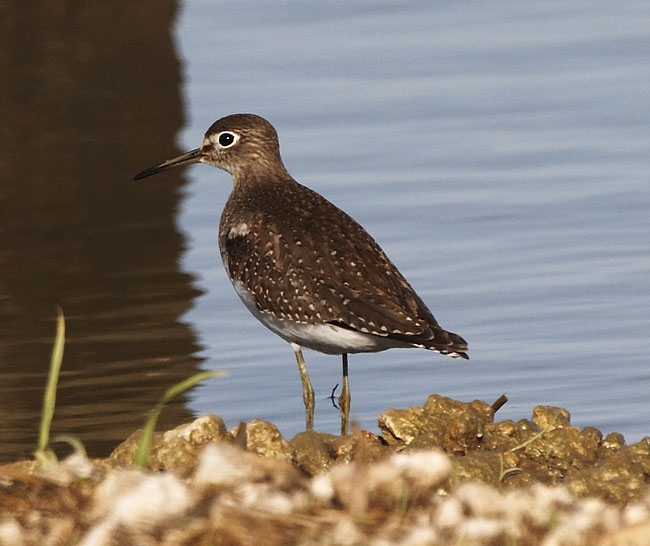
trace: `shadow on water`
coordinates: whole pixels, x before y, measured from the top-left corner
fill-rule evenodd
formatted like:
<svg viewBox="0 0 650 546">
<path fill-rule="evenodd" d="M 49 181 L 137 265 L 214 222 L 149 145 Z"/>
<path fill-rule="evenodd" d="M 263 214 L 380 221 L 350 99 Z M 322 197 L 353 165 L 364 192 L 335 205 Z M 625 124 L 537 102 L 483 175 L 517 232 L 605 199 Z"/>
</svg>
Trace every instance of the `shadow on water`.
<svg viewBox="0 0 650 546">
<path fill-rule="evenodd" d="M 151 182 L 132 183 L 132 175 L 157 158 L 175 154 L 174 137 L 183 124 L 180 90 L 180 67 L 169 32 L 177 16 L 175 1 L 137 2 L 120 1 L 94 4 L 8 2 L 0 10 L 0 194 L 0 461 L 31 455 L 35 446 L 42 397 L 55 325 L 55 303 L 63 307 L 67 321 L 67 341 L 52 433 L 71 433 L 83 441 L 92 457 L 105 454 L 140 425 L 165 388 L 197 371 L 199 360 L 194 354 L 200 349 L 194 332 L 181 319 L 198 294 L 191 277 L 178 269 L 185 242 L 173 222 L 181 194 L 178 182 L 181 175 Z M 160 426 L 169 426 L 189 417 L 181 399 L 163 411 Z M 148 157 L 152 150 L 160 150 L 156 158 Z"/>
</svg>

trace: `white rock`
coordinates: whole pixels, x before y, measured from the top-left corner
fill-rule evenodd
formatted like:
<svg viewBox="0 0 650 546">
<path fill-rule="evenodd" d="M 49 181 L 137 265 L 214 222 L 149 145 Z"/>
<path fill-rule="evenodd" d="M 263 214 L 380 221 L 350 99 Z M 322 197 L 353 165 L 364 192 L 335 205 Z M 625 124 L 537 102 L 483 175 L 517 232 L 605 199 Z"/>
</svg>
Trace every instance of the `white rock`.
<svg viewBox="0 0 650 546">
<path fill-rule="evenodd" d="M 0 522 L 0 546 L 22 546 L 25 544 L 23 530 L 19 523 L 14 519 L 7 519 Z"/>
<path fill-rule="evenodd" d="M 113 533 L 117 528 L 132 533 L 146 533 L 164 524 L 171 518 L 178 517 L 187 511 L 192 504 L 192 495 L 183 482 L 174 475 L 169 473 L 151 475 L 136 471 L 112 472 L 98 487 L 95 493 L 95 505 L 92 510 L 94 514 L 100 516 L 100 520 L 86 534 L 80 542 L 81 546 L 102 546 L 111 544 Z"/>
</svg>

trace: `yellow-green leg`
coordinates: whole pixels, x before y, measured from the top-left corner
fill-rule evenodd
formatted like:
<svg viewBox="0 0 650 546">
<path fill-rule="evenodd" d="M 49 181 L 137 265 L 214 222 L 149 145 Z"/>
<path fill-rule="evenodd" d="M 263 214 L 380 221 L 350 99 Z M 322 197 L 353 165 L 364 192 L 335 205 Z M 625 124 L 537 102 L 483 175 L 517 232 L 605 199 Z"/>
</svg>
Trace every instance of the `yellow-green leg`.
<svg viewBox="0 0 650 546">
<path fill-rule="evenodd" d="M 314 398 L 314 392 L 307 370 L 300 346 L 294 343 L 291 343 L 293 349 L 295 353 L 301 379 L 303 390 L 303 398 L 306 410 L 306 431 L 313 431 Z"/>
<path fill-rule="evenodd" d="M 341 416 L 341 435 L 346 435 L 348 428 L 350 404 L 351 397 L 349 388 L 348 369 L 348 356 L 345 352 L 342 356 L 342 371 L 343 375 L 342 390 L 338 400 Z"/>
</svg>

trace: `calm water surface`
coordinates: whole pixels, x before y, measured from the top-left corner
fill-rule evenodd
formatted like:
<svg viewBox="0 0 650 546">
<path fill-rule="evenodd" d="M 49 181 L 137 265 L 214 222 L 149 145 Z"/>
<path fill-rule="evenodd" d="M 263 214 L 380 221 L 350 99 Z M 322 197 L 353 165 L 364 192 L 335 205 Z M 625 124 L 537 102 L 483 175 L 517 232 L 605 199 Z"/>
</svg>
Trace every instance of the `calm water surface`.
<svg viewBox="0 0 650 546">
<path fill-rule="evenodd" d="M 594 2 L 529 6 L 507 1 L 479 7 L 386 2 L 311 4 L 290 1 L 265 5 L 246 1 L 224 5 L 198 1 L 129 13 L 129 25 L 109 13 L 81 13 L 78 20 L 13 16 L 9 25 L 44 28 L 42 48 L 25 51 L 17 30 L 2 42 L 2 68 L 12 76 L 0 107 L 11 122 L 0 130 L 1 223 L 0 278 L 0 458 L 31 451 L 53 329 L 54 302 L 64 305 L 69 333 L 56 421 L 57 430 L 80 435 L 93 454 L 103 454 L 135 428 L 166 386 L 200 369 L 229 369 L 233 374 L 206 383 L 165 411 L 165 427 L 207 412 L 221 415 L 229 426 L 254 417 L 274 421 L 288 438 L 305 426 L 300 383 L 291 348 L 257 323 L 242 306 L 225 275 L 217 248 L 217 220 L 232 185 L 228 174 L 202 165 L 133 183 L 134 172 L 200 144 L 203 132 L 217 117 L 239 111 L 257 112 L 278 128 L 285 163 L 294 176 L 354 216 L 375 237 L 428 304 L 442 325 L 469 340 L 471 361 L 462 363 L 425 351 L 405 350 L 350 357 L 353 418 L 372 431 L 383 409 L 423 404 L 428 394 L 492 401 L 505 391 L 510 399 L 499 418 L 527 417 L 536 404 L 568 407 L 575 424 L 622 432 L 630 442 L 650 433 L 650 342 L 650 108 L 650 8 Z M 337 432 L 339 416 L 326 399 L 339 379 L 340 358 L 309 352 L 305 354 L 317 395 L 316 429 Z M 50 41 L 65 45 L 52 66 Z M 28 64 L 15 57 L 31 53 Z M 91 23 L 104 31 L 84 31 Z"/>
</svg>

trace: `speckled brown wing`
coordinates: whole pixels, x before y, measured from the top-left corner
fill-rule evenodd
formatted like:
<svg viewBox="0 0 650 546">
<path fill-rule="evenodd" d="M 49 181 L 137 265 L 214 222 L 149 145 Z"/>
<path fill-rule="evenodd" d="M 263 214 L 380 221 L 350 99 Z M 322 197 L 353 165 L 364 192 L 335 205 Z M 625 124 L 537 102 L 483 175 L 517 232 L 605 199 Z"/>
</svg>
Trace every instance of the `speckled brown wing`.
<svg viewBox="0 0 650 546">
<path fill-rule="evenodd" d="M 440 328 L 433 315 L 375 241 L 356 221 L 315 192 L 291 180 L 280 184 L 263 184 L 234 191 L 223 213 L 220 228 L 220 245 L 224 262 L 231 278 L 244 284 L 250 292 L 258 309 L 280 318 L 302 323 L 315 322 L 331 323 L 362 332 L 395 339 L 466 359 L 467 344 L 461 337 Z"/>
</svg>

